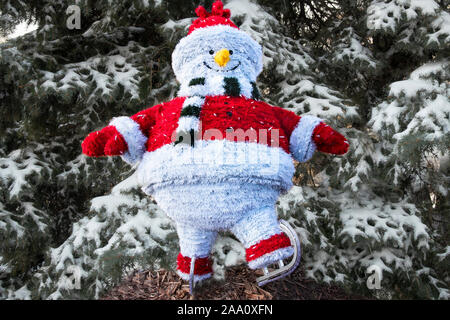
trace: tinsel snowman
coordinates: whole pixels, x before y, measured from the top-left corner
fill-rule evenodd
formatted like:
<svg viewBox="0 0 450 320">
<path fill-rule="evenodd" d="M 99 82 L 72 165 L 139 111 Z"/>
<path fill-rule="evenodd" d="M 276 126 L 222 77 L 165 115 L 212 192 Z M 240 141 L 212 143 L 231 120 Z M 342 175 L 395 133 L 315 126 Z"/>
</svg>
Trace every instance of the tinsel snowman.
<svg viewBox="0 0 450 320">
<path fill-rule="evenodd" d="M 89 156 L 119 156 L 136 167 L 138 178 L 144 192 L 152 196 L 174 222 L 179 237 L 180 251 L 177 260 L 177 271 L 184 280 L 200 281 L 213 275 L 210 253 L 218 231 L 229 230 L 241 241 L 246 251 L 246 259 L 251 269 L 263 268 L 294 255 L 291 241 L 280 228 L 275 208 L 278 197 L 291 188 L 294 171 L 293 159 L 304 162 L 311 158 L 315 150 L 339 155 L 347 152 L 349 145 L 344 137 L 315 116 L 299 116 L 292 112 L 263 102 L 256 86 L 256 79 L 262 70 L 262 47 L 230 20 L 230 10 L 224 9 L 221 1 L 215 1 L 210 14 L 201 6 L 196 9 L 198 17 L 191 25 L 188 33 L 177 45 L 172 55 L 172 66 L 180 87 L 177 98 L 149 108 L 130 117 L 124 116 L 114 118 L 104 129 L 89 134 L 82 144 L 83 153 Z"/>
</svg>

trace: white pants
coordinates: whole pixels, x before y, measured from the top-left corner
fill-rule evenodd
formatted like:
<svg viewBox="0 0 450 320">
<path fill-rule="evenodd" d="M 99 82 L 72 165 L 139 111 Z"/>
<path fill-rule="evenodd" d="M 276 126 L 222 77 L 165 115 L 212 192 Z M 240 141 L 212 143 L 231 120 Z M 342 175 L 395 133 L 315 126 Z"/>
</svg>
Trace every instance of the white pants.
<svg viewBox="0 0 450 320">
<path fill-rule="evenodd" d="M 281 233 L 275 208 L 275 204 L 279 196 L 279 190 L 267 185 L 253 184 L 249 183 L 244 185 L 230 182 L 224 182 L 215 184 L 177 185 L 157 190 L 152 194 L 160 207 L 175 221 L 180 242 L 180 248 L 182 256 L 195 257 L 205 257 L 209 255 L 217 234 L 218 230 L 231 230 L 246 248 L 272 236 Z"/>
</svg>

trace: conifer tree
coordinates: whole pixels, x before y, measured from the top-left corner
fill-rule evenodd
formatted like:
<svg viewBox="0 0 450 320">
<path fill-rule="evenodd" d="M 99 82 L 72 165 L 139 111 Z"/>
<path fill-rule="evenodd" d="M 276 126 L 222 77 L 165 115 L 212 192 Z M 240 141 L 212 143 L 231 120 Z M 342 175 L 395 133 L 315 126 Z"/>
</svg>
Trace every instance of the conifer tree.
<svg viewBox="0 0 450 320">
<path fill-rule="evenodd" d="M 292 223 L 301 238 L 306 276 L 321 282 L 332 282 L 362 293 L 379 297 L 448 299 L 450 250 L 448 238 L 449 200 L 450 93 L 449 80 L 450 7 L 444 0 L 370 0 L 348 1 L 231 0 L 223 2 L 231 11 L 233 21 L 263 46 L 264 68 L 258 83 L 263 100 L 298 113 L 319 116 L 340 130 L 351 141 L 349 154 L 337 158 L 317 153 L 308 163 L 296 164 L 295 187 L 278 202 L 279 215 Z M 131 114 L 174 97 L 178 88 L 171 67 L 171 53 L 178 40 L 185 35 L 197 5 L 211 6 L 212 1 L 158 1 L 142 0 L 78 1 L 52 0 L 38 1 L 9 0 L 0 2 L 0 35 L 8 35 L 20 21 L 35 21 L 39 27 L 35 31 L 0 44 L 0 154 L 0 298 L 97 298 L 132 269 L 170 268 L 178 251 L 178 242 L 172 223 L 151 199 L 140 191 L 130 166 L 115 158 L 90 159 L 82 155 L 80 144 L 87 133 L 106 125 L 112 117 Z M 244 263 L 244 249 L 230 234 L 223 233 L 214 247 L 214 268 L 219 278 L 224 276 L 224 267 Z M 367 268 L 375 264 L 383 271 L 382 290 L 369 291 L 366 286 Z M 81 10 L 81 29 L 67 29 L 67 8 L 75 3 Z"/>
</svg>

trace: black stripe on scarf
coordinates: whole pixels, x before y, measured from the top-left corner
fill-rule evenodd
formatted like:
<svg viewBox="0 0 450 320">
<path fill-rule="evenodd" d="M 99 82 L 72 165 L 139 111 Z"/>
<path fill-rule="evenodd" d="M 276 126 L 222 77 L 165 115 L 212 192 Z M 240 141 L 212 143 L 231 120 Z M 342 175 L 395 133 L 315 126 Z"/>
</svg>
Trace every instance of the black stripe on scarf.
<svg viewBox="0 0 450 320">
<path fill-rule="evenodd" d="M 190 80 L 189 85 L 190 86 L 200 85 L 204 85 L 205 83 L 205 78 L 201 77 L 199 78 L 194 78 Z"/>
<path fill-rule="evenodd" d="M 240 91 L 241 91 L 239 83 L 237 78 L 233 77 L 225 77 L 224 79 L 224 83 L 225 95 L 232 96 L 240 96 Z"/>
<path fill-rule="evenodd" d="M 201 107 L 193 105 L 189 105 L 184 107 L 183 108 L 180 115 L 181 116 L 193 116 L 199 118 L 201 109 Z"/>
<path fill-rule="evenodd" d="M 258 89 L 256 84 L 255 82 L 251 82 L 252 88 L 251 98 L 255 100 L 260 100 L 261 96 Z"/>
</svg>

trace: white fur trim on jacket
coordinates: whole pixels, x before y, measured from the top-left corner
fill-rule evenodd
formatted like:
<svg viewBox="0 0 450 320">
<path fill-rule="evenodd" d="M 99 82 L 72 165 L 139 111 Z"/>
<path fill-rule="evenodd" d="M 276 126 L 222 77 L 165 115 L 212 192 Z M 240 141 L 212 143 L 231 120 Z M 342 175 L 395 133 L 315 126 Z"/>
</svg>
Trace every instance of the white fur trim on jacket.
<svg viewBox="0 0 450 320">
<path fill-rule="evenodd" d="M 152 152 L 146 152 L 137 170 L 139 181 L 146 193 L 151 194 L 157 189 L 170 187 L 176 185 L 185 185 L 208 184 L 227 182 L 231 182 L 241 185 L 249 183 L 256 184 L 269 185 L 283 193 L 292 187 L 292 177 L 295 171 L 291 155 L 278 147 L 272 147 L 262 144 L 243 142 L 236 142 L 225 140 L 198 140 L 194 147 L 186 145 L 166 145 Z"/>
<path fill-rule="evenodd" d="M 309 160 L 313 155 L 316 149 L 316 146 L 312 139 L 313 130 L 322 120 L 319 118 L 312 116 L 306 115 L 302 116 L 299 122 L 296 127 L 293 131 L 290 138 L 290 151 L 296 160 L 300 162 L 305 162 Z"/>
<path fill-rule="evenodd" d="M 110 125 L 114 126 L 117 130 L 124 138 L 128 146 L 128 150 L 121 156 L 123 160 L 130 164 L 134 164 L 139 161 L 140 161 L 145 151 L 146 141 L 147 143 L 148 138 L 144 135 L 140 129 L 139 124 L 128 117 L 123 116 L 114 118 L 110 123 Z"/>
</svg>

